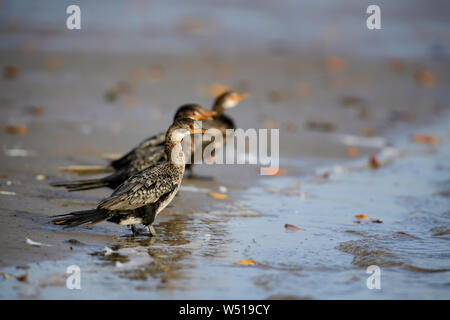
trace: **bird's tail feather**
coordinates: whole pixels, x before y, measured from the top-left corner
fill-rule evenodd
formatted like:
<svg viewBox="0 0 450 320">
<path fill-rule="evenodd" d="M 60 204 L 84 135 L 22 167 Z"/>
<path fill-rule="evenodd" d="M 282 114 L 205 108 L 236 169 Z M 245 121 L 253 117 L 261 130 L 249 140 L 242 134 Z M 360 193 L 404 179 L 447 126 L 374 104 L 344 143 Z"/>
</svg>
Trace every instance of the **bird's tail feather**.
<svg viewBox="0 0 450 320">
<path fill-rule="evenodd" d="M 53 216 L 55 219 L 52 220 L 53 223 L 57 225 L 62 225 L 66 228 L 75 227 L 84 224 L 88 225 L 92 225 L 100 222 L 105 220 L 109 217 L 109 213 L 107 212 L 95 209 L 90 210 L 86 210 L 73 212 L 66 214 Z"/>
<path fill-rule="evenodd" d="M 77 191 L 88 190 L 97 188 L 106 187 L 110 184 L 109 183 L 108 181 L 104 179 L 84 179 L 86 180 L 82 180 L 67 182 L 57 182 L 51 183 L 52 186 L 57 187 L 64 187 L 70 191 Z"/>
<path fill-rule="evenodd" d="M 81 165 L 72 165 L 68 166 L 58 167 L 59 171 L 73 175 L 81 176 L 108 173 L 114 171 L 114 170 L 111 166 L 107 166 Z"/>
</svg>

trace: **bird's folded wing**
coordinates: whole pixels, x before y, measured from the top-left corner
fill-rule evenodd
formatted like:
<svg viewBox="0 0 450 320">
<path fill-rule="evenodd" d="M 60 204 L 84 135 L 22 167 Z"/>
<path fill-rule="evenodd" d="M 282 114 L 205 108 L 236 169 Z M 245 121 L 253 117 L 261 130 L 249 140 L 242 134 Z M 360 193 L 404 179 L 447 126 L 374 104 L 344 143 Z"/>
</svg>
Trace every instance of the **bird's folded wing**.
<svg viewBox="0 0 450 320">
<path fill-rule="evenodd" d="M 164 133 L 160 133 L 146 139 L 139 144 L 136 148 L 139 149 L 153 147 L 160 145 L 163 145 L 165 142 L 165 135 Z"/>
<path fill-rule="evenodd" d="M 165 150 L 164 146 L 159 146 L 155 147 L 152 147 L 149 151 L 144 154 L 140 155 L 134 160 L 132 161 L 130 165 L 131 171 L 136 172 L 144 169 L 157 163 L 163 159 L 165 159 Z"/>
<path fill-rule="evenodd" d="M 149 169 L 153 170 L 144 170 L 129 179 L 119 186 L 110 197 L 106 198 L 100 202 L 98 209 L 113 210 L 132 210 L 155 202 L 162 196 L 173 191 L 177 186 L 177 182 L 160 173 L 158 166 Z"/>
<path fill-rule="evenodd" d="M 121 167 L 129 165 L 133 161 L 149 152 L 152 152 L 152 149 L 158 148 L 164 145 L 165 139 L 165 133 L 160 133 L 144 140 L 138 145 L 126 154 L 120 158 L 112 162 L 113 166 Z"/>
</svg>

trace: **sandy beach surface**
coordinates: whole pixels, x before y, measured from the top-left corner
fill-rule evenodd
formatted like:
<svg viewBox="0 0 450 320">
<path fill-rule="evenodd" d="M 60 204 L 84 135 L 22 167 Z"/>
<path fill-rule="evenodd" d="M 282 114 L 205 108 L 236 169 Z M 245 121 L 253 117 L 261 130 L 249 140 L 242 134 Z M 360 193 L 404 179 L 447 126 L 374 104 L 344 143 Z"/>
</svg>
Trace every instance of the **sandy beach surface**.
<svg viewBox="0 0 450 320">
<path fill-rule="evenodd" d="M 361 35 L 354 30 L 355 50 L 350 42 L 340 43 L 345 25 L 338 35 L 325 27 L 323 42 L 311 42 L 305 33 L 273 29 L 273 34 L 229 23 L 243 32 L 235 39 L 225 17 L 238 11 L 232 4 L 215 20 L 195 6 L 167 9 L 159 19 L 168 16 L 167 26 L 155 17 L 148 25 L 144 14 L 132 24 L 117 22 L 117 30 L 111 30 L 114 9 L 123 7 L 115 2 L 107 11 L 88 3 L 86 26 L 69 41 L 68 31 L 58 31 L 56 18 L 43 14 L 59 7 L 48 1 L 33 19 L 9 1 L 0 10 L 2 17 L 0 57 L 3 74 L 0 85 L 0 299 L 320 299 L 450 299 L 450 197 L 450 125 L 449 104 L 450 64 L 443 35 L 450 29 L 433 10 L 424 10 L 429 34 L 405 37 L 404 44 L 392 44 L 403 36 L 402 15 L 396 11 L 400 22 L 388 19 L 386 25 L 402 25 L 390 35 L 381 36 L 375 50 L 363 49 Z M 216 93 L 226 87 L 251 94 L 229 113 L 239 128 L 280 129 L 280 172 L 276 176 L 260 176 L 260 165 L 197 165 L 194 172 L 213 179 L 185 179 L 177 197 L 155 220 L 156 237 L 133 237 L 129 229 L 105 222 L 93 226 L 64 229 L 49 223 L 51 215 L 92 208 L 112 190 L 106 189 L 72 193 L 50 186 L 49 182 L 80 178 L 57 170 L 66 165 L 106 165 L 105 157 L 124 153 L 147 136 L 166 130 L 178 105 L 193 101 L 209 108 Z M 265 24 L 257 14 L 240 13 L 258 26 L 276 26 L 290 7 L 287 3 L 277 12 L 267 3 L 256 12 L 271 12 Z M 381 267 L 381 290 L 368 290 L 366 268 L 372 264 Z M 68 290 L 66 269 L 73 264 L 81 268 L 81 290 Z M 226 199 L 215 199 L 209 192 L 226 193 Z M 103 23 L 93 19 L 95 12 L 103 12 Z M 127 7 L 133 15 L 140 9 L 139 5 Z M 310 4 L 311 12 L 317 16 L 321 11 Z M 315 23 L 306 24 L 313 35 Z M 154 10 L 165 5 L 155 1 Z M 326 14 L 340 13 L 336 7 Z"/>
</svg>

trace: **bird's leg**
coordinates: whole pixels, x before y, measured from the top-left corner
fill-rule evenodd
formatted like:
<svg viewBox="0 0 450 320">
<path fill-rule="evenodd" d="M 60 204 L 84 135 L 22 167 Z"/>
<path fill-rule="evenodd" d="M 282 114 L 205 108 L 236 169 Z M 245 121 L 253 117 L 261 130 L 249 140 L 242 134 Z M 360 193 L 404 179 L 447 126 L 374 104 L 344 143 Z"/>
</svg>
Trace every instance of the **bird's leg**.
<svg viewBox="0 0 450 320">
<path fill-rule="evenodd" d="M 156 232 L 153 226 L 152 225 L 146 226 L 143 228 L 137 228 L 136 225 L 131 225 L 131 229 L 133 233 L 134 236 L 143 235 L 152 236 L 152 237 L 156 236 Z"/>
<path fill-rule="evenodd" d="M 156 232 L 153 226 L 151 225 L 147 226 L 147 227 L 150 235 L 154 237 L 156 236 Z"/>
</svg>

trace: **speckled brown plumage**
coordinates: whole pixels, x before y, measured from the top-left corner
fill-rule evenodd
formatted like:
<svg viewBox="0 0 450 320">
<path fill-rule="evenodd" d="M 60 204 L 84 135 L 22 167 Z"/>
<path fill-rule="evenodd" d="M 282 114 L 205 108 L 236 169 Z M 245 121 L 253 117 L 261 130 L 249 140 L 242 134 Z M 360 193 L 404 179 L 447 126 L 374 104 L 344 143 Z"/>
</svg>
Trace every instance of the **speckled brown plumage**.
<svg viewBox="0 0 450 320">
<path fill-rule="evenodd" d="M 92 224 L 106 220 L 110 222 L 127 225 L 143 224 L 147 226 L 151 226 L 157 214 L 167 206 L 172 200 L 180 187 L 184 172 L 185 164 L 185 157 L 180 144 L 182 137 L 187 134 L 198 132 L 200 126 L 195 120 L 184 118 L 182 119 L 177 119 L 168 130 L 165 141 L 165 151 L 167 159 L 157 164 L 136 173 L 121 184 L 111 195 L 100 202 L 96 209 L 80 211 L 58 216 L 53 221 L 53 223 L 67 227 L 77 226 L 81 224 Z M 180 134 L 172 134 L 178 129 L 182 130 Z"/>
<path fill-rule="evenodd" d="M 165 147 L 166 133 L 159 133 L 143 141 L 121 158 L 110 163 L 110 165 L 115 168 L 115 172 L 103 178 L 77 180 L 77 181 L 50 183 L 55 187 L 64 187 L 69 191 L 79 191 L 107 187 L 112 189 L 116 188 L 127 179 L 137 172 L 167 159 L 164 151 Z M 200 119 L 213 119 L 207 116 L 208 112 L 200 106 L 196 104 L 187 104 L 180 107 L 174 117 L 174 120 L 183 118 Z"/>
</svg>

